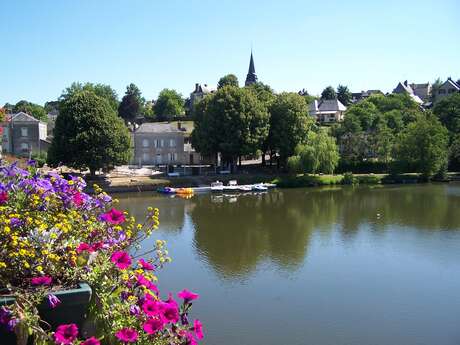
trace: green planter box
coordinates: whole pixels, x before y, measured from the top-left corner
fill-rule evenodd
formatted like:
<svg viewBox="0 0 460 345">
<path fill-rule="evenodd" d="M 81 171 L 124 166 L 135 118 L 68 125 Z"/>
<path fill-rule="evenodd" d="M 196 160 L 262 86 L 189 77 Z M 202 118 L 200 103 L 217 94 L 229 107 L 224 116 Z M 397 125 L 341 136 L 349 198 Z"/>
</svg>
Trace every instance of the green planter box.
<svg viewBox="0 0 460 345">
<path fill-rule="evenodd" d="M 53 330 L 60 324 L 76 323 L 80 331 L 82 331 L 85 320 L 87 316 L 88 308 L 92 295 L 92 291 L 89 285 L 85 283 L 80 283 L 79 288 L 67 290 L 58 291 L 54 293 L 62 302 L 52 310 L 46 297 L 39 307 L 39 313 L 43 320 L 49 323 Z M 14 333 L 7 331 L 4 327 L 0 326 L 0 343 L 3 345 L 16 345 L 16 338 Z M 0 306 L 14 303 L 14 298 L 8 297 L 0 297 Z M 33 344 L 30 340 L 29 344 Z"/>
</svg>

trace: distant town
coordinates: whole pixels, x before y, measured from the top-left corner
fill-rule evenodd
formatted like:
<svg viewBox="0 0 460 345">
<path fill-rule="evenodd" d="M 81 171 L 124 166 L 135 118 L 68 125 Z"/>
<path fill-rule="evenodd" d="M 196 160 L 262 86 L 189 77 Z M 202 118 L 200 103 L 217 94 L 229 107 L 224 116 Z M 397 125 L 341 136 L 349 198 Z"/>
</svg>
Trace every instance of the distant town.
<svg viewBox="0 0 460 345">
<path fill-rule="evenodd" d="M 449 78 L 432 82 L 410 81 L 395 81 L 395 89 L 390 93 L 383 93 L 379 88 L 352 93 L 347 86 L 326 87 L 321 95 L 310 95 L 306 89 L 293 93 L 275 94 L 271 88 L 259 81 L 255 67 L 254 57 L 251 51 L 248 71 L 243 87 L 239 86 L 238 78 L 232 74 L 221 77 L 216 88 L 206 84 L 196 83 L 190 95 L 185 99 L 175 90 L 163 89 L 156 100 L 145 100 L 136 85 L 130 84 L 121 100 L 109 85 L 75 83 L 66 89 L 59 98 L 42 106 L 23 100 L 14 105 L 8 103 L 3 106 L 2 139 L 2 154 L 20 157 L 34 158 L 55 166 L 63 165 L 90 170 L 109 170 L 115 166 L 127 164 L 138 167 L 167 167 L 168 172 L 179 166 L 212 166 L 224 171 L 232 171 L 244 160 L 259 160 L 262 165 L 274 165 L 292 172 L 333 173 L 338 168 L 342 171 L 388 172 L 397 163 L 406 162 L 401 171 L 414 171 L 431 176 L 448 169 L 458 169 L 460 158 L 460 112 L 459 107 L 460 81 Z M 104 99 L 109 112 L 115 113 L 129 133 L 129 144 L 118 143 L 118 148 L 111 147 L 110 130 L 102 126 L 98 133 L 98 123 L 89 123 L 86 127 L 66 128 L 73 125 L 67 120 L 60 121 L 61 116 L 71 116 L 79 105 L 72 102 L 76 95 L 86 92 Z M 414 156 L 410 151 L 417 151 L 419 147 L 407 147 L 412 141 L 420 139 L 417 145 L 431 145 L 420 138 L 420 128 L 428 128 L 431 138 L 438 136 L 437 141 L 439 154 L 424 151 Z M 442 156 L 442 161 L 424 162 L 430 155 Z M 91 158 L 74 158 L 81 155 L 80 149 L 90 153 Z M 111 152 L 129 150 L 129 153 L 116 157 Z M 102 152 L 85 147 L 85 145 L 97 146 Z M 81 141 L 82 135 L 95 137 Z M 106 110 L 89 115 L 96 117 Z M 107 154 L 107 158 L 96 157 Z"/>
</svg>

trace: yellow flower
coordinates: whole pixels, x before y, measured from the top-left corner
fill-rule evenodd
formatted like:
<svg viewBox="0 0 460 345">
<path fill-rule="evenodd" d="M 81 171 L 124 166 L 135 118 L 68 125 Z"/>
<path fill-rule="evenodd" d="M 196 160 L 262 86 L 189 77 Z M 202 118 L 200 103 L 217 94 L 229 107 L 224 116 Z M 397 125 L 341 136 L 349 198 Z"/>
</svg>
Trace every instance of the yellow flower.
<svg viewBox="0 0 460 345">
<path fill-rule="evenodd" d="M 0 268 L 6 268 L 7 266 L 4 262 L 0 261 Z"/>
<path fill-rule="evenodd" d="M 43 271 L 43 267 L 40 265 L 39 264 L 36 268 L 37 271 L 42 272 Z"/>
</svg>

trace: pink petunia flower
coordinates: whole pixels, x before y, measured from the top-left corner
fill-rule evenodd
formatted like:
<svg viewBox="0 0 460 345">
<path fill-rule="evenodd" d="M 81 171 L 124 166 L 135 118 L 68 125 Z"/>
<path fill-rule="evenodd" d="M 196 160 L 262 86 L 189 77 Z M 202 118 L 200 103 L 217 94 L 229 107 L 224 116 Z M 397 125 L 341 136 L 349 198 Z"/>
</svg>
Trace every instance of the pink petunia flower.
<svg viewBox="0 0 460 345">
<path fill-rule="evenodd" d="M 7 192 L 3 191 L 1 192 L 0 193 L 0 205 L 1 205 L 5 204 L 8 200 L 8 196 Z"/>
<path fill-rule="evenodd" d="M 152 300 L 146 300 L 142 305 L 142 309 L 147 316 L 152 317 L 159 316 L 162 311 L 161 305 L 160 302 Z"/>
<path fill-rule="evenodd" d="M 52 284 L 52 278 L 48 276 L 41 276 L 39 277 L 35 277 L 31 279 L 31 283 L 33 286 L 37 286 L 46 285 L 48 286 Z"/>
<path fill-rule="evenodd" d="M 186 345 L 197 345 L 198 343 L 195 338 L 193 334 L 189 332 L 186 335 L 187 340 Z"/>
<path fill-rule="evenodd" d="M 178 293 L 178 297 L 183 299 L 185 304 L 191 301 L 199 298 L 199 295 L 190 291 L 186 289 L 184 289 Z"/>
<path fill-rule="evenodd" d="M 80 192 L 76 192 L 72 197 L 72 201 L 76 204 L 75 205 L 79 206 L 83 204 L 83 200 L 84 201 Z"/>
<path fill-rule="evenodd" d="M 121 342 L 126 343 L 132 343 L 136 342 L 138 338 L 138 334 L 136 330 L 132 328 L 124 328 L 115 333 L 115 335 Z"/>
<path fill-rule="evenodd" d="M 128 268 L 131 264 L 131 259 L 128 253 L 127 253 L 123 251 L 115 251 L 111 256 L 111 260 L 120 270 L 124 270 Z"/>
<path fill-rule="evenodd" d="M 80 345 L 100 345 L 100 341 L 96 338 L 94 337 L 92 337 L 80 343 Z"/>
<path fill-rule="evenodd" d="M 86 251 L 90 253 L 94 252 L 94 251 L 93 247 L 88 244 L 84 242 L 81 242 L 76 249 L 77 253 L 82 253 L 80 252 Z"/>
<path fill-rule="evenodd" d="M 195 320 L 194 321 L 194 331 L 197 338 L 198 339 L 200 340 L 204 338 L 202 323 L 197 319 Z"/>
<path fill-rule="evenodd" d="M 123 212 L 112 208 L 111 210 L 105 213 L 100 216 L 100 219 L 114 225 L 120 224 L 122 223 L 126 220 L 124 215 Z"/>
<path fill-rule="evenodd" d="M 154 270 L 154 266 L 148 262 L 141 258 L 139 261 L 139 263 L 143 269 L 148 270 Z"/>
<path fill-rule="evenodd" d="M 139 284 L 144 286 L 150 290 L 155 292 L 158 293 L 159 293 L 159 291 L 156 285 L 154 284 L 144 276 L 141 274 L 137 274 L 136 277 Z"/>
<path fill-rule="evenodd" d="M 159 331 L 164 327 L 164 324 L 161 319 L 157 318 L 149 318 L 143 325 L 143 329 L 146 333 L 150 335 L 154 334 Z"/>
<path fill-rule="evenodd" d="M 177 303 L 173 300 L 171 296 L 170 296 L 169 300 L 165 302 L 161 302 L 161 307 L 163 314 L 163 318 L 168 322 L 177 323 L 179 320 L 179 312 Z"/>
<path fill-rule="evenodd" d="M 62 345 L 68 345 L 73 343 L 76 339 L 78 335 L 78 327 L 74 324 L 65 324 L 57 327 L 56 331 L 54 334 L 54 339 L 57 344 Z"/>
</svg>

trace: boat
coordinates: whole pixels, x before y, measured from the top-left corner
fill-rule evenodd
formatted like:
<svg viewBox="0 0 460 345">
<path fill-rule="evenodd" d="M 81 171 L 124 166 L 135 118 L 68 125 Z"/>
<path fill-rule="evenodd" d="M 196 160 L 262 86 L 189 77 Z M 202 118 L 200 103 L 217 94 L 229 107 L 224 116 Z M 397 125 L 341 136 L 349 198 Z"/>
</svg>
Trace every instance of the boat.
<svg viewBox="0 0 460 345">
<path fill-rule="evenodd" d="M 159 193 L 166 194 L 175 194 L 176 192 L 177 191 L 173 188 L 169 187 L 161 187 L 157 189 L 158 194 Z"/>
<path fill-rule="evenodd" d="M 259 185 L 254 185 L 252 186 L 252 190 L 257 191 L 267 191 L 268 189 L 269 188 L 261 184 L 257 184 Z"/>
<path fill-rule="evenodd" d="M 211 183 L 211 191 L 214 192 L 222 192 L 224 190 L 224 186 L 222 182 L 218 181 Z"/>
<path fill-rule="evenodd" d="M 177 188 L 175 191 L 176 194 L 185 195 L 190 195 L 194 194 L 194 192 L 192 188 Z"/>
<path fill-rule="evenodd" d="M 242 186 L 238 186 L 238 190 L 241 191 L 245 192 L 252 191 L 252 186 L 248 185 L 240 185 Z"/>
</svg>

